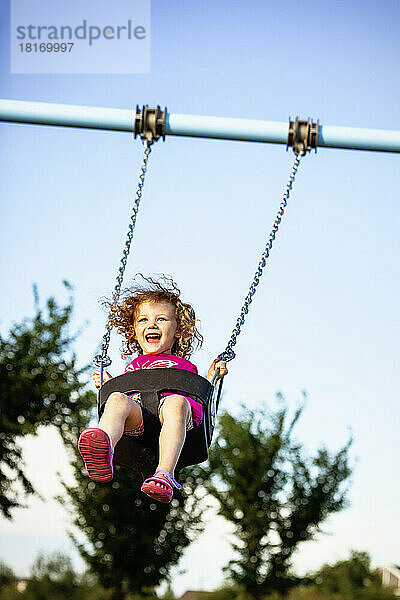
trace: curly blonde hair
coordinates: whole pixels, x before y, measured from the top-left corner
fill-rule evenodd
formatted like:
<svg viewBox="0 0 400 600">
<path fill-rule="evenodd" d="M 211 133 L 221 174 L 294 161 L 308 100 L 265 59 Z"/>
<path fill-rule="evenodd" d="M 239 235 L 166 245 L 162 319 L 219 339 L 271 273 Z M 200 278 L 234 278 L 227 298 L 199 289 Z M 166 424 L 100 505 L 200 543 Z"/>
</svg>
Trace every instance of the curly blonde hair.
<svg viewBox="0 0 400 600">
<path fill-rule="evenodd" d="M 192 306 L 180 300 L 180 291 L 173 279 L 162 275 L 156 280 L 151 277 L 146 277 L 141 274 L 137 274 L 132 285 L 122 291 L 118 299 L 110 301 L 106 299 L 101 303 L 109 309 L 109 320 L 112 324 L 123 337 L 123 343 L 121 347 L 121 355 L 123 359 L 135 353 L 144 354 L 135 336 L 135 320 L 139 306 L 144 302 L 168 302 L 174 305 L 177 325 L 180 335 L 173 344 L 171 352 L 176 356 L 184 358 L 189 357 L 196 348 L 201 348 L 203 337 L 197 329 L 195 312 Z M 142 283 L 135 281 L 136 277 L 141 277 Z"/>
</svg>

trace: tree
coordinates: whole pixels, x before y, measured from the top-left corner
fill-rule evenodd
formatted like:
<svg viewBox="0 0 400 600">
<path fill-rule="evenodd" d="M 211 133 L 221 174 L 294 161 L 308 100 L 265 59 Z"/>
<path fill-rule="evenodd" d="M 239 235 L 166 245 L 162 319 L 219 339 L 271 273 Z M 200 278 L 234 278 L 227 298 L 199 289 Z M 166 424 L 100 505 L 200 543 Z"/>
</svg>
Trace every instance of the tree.
<svg viewBox="0 0 400 600">
<path fill-rule="evenodd" d="M 160 596 L 161 600 L 176 600 L 176 597 L 171 586 L 171 584 L 169 581 L 166 589 L 161 597 Z"/>
<path fill-rule="evenodd" d="M 77 574 L 74 570 L 69 556 L 58 551 L 50 555 L 39 554 L 34 563 L 31 570 L 31 576 L 24 581 L 24 586 L 18 587 L 16 577 L 4 563 L 0 563 L 0 600 L 109 600 L 109 596 L 105 590 L 100 587 L 96 579 L 87 573 Z"/>
<path fill-rule="evenodd" d="M 340 561 L 332 565 L 326 564 L 312 576 L 318 589 L 322 591 L 328 598 L 333 600 L 337 598 L 341 600 L 388 600 L 396 598 L 391 590 L 382 588 L 380 577 L 378 572 L 371 569 L 371 559 L 367 552 L 358 552 L 353 550 L 348 560 Z"/>
<path fill-rule="evenodd" d="M 85 384 L 81 382 L 81 376 L 86 369 L 77 369 L 75 356 L 69 352 L 74 337 L 67 333 L 73 307 L 71 299 L 66 306 L 59 306 L 53 298 L 48 298 L 45 311 L 40 310 L 38 292 L 34 288 L 35 309 L 36 313 L 34 317 L 12 327 L 7 338 L 0 337 L 0 511 L 5 517 L 10 518 L 12 509 L 21 506 L 21 487 L 24 495 L 34 494 L 35 490 L 25 473 L 23 459 L 19 439 L 29 434 L 35 434 L 40 426 L 54 425 L 58 428 L 62 426 L 68 428 L 70 415 L 79 398 L 79 410 L 87 411 L 94 402 L 94 394 L 84 390 Z M 65 283 L 66 288 L 70 289 L 69 285 Z"/>
<path fill-rule="evenodd" d="M 301 445 L 292 440 L 293 427 L 301 415 L 302 409 L 298 410 L 292 420 L 288 424 L 287 408 L 281 408 L 274 413 L 263 406 L 256 410 L 243 409 L 242 415 L 237 419 L 225 412 L 219 418 L 218 437 L 209 454 L 209 467 L 202 471 L 209 480 L 205 482 L 206 489 L 218 500 L 220 514 L 234 525 L 237 541 L 232 545 L 237 557 L 228 564 L 227 570 L 231 579 L 252 597 L 257 599 L 273 590 L 285 592 L 299 581 L 291 572 L 291 562 L 293 554 L 301 542 L 313 539 L 328 515 L 343 509 L 346 503 L 346 490 L 343 486 L 351 472 L 348 462 L 349 441 L 336 455 L 332 455 L 324 448 L 319 449 L 314 457 L 306 457 Z"/>
<path fill-rule="evenodd" d="M 71 560 L 67 555 L 57 552 L 50 556 L 41 553 L 36 560 L 32 568 L 32 576 L 28 581 L 26 589 L 24 593 L 24 600 L 43 600 L 50 598 L 57 600 L 78 600 L 80 593 L 80 587 L 78 578 L 72 566 Z"/>
<path fill-rule="evenodd" d="M 0 600 L 20 600 L 18 591 L 17 590 L 17 579 L 14 573 L 11 568 L 2 561 L 0 561 Z"/>
<path fill-rule="evenodd" d="M 80 553 L 105 588 L 111 590 L 113 599 L 121 600 L 131 594 L 140 594 L 140 598 L 154 597 L 154 590 L 163 580 L 168 579 L 168 572 L 179 560 L 184 550 L 202 528 L 201 524 L 203 509 L 199 503 L 190 469 L 181 472 L 180 480 L 184 488 L 184 495 L 177 494 L 170 505 L 154 502 L 140 492 L 140 482 L 135 472 L 116 466 L 113 484 L 97 484 L 89 480 L 83 467 L 82 458 L 78 454 L 73 462 L 75 473 L 76 485 L 72 486 L 64 485 L 69 499 L 63 501 L 69 508 L 74 524 L 90 543 L 81 542 L 76 535 L 70 534 Z"/>
<path fill-rule="evenodd" d="M 6 587 L 15 582 L 16 578 L 14 573 L 11 568 L 10 568 L 2 561 L 0 561 L 0 590 L 1 590 Z"/>
</svg>

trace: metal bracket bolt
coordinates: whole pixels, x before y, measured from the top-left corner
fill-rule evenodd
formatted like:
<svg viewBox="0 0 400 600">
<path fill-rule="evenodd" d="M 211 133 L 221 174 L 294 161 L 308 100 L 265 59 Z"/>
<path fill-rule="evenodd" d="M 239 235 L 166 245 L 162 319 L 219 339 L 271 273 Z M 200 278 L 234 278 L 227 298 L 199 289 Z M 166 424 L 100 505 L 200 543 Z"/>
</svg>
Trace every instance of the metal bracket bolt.
<svg viewBox="0 0 400 600">
<path fill-rule="evenodd" d="M 152 143 L 162 137 L 165 142 L 165 124 L 167 112 L 167 107 L 163 112 L 159 106 L 156 108 L 149 108 L 147 104 L 140 108 L 137 104 L 136 108 L 136 112 L 134 128 L 134 137 L 140 136 L 143 142 L 146 140 Z"/>
<path fill-rule="evenodd" d="M 304 155 L 313 149 L 317 150 L 319 127 L 319 122 L 313 122 L 310 118 L 307 120 L 300 120 L 297 116 L 294 122 L 289 117 L 289 127 L 287 143 L 287 148 L 292 147 L 296 155 L 300 154 Z"/>
</svg>

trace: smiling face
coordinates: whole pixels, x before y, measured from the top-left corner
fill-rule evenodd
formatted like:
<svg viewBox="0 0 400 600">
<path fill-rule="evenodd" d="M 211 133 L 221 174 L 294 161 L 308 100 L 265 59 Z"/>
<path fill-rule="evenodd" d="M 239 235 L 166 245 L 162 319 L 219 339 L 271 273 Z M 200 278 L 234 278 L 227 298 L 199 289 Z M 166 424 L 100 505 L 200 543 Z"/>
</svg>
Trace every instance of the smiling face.
<svg viewBox="0 0 400 600">
<path fill-rule="evenodd" d="M 169 302 L 157 302 L 145 301 L 139 305 L 135 319 L 135 337 L 141 348 L 144 354 L 156 355 L 163 354 L 171 354 L 172 347 L 176 339 L 180 336 L 177 329 L 177 322 L 175 314 L 175 306 Z"/>
</svg>

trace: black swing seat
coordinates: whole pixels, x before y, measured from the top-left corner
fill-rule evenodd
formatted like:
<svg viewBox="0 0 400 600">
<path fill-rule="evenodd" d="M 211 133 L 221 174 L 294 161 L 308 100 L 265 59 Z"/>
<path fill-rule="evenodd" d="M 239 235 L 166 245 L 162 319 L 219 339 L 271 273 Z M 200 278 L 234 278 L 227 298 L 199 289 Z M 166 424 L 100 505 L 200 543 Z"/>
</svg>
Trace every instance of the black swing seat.
<svg viewBox="0 0 400 600">
<path fill-rule="evenodd" d="M 110 394 L 114 392 L 122 392 L 127 395 L 136 393 L 140 393 L 142 407 L 144 427 L 144 433 L 138 437 L 123 435 L 121 439 L 116 446 L 114 456 L 115 462 L 135 470 L 142 479 L 149 477 L 153 474 L 158 463 L 159 447 L 158 442 L 161 425 L 158 416 L 158 408 L 161 393 L 166 391 L 192 397 L 203 405 L 203 423 L 189 431 L 176 468 L 176 474 L 184 467 L 200 463 L 208 459 L 208 448 L 211 443 L 221 390 L 222 379 L 217 388 L 206 379 L 194 373 L 185 370 L 169 368 L 156 368 L 129 372 L 111 379 L 103 384 L 99 392 L 98 401 L 98 412 L 100 417 Z"/>
</svg>

